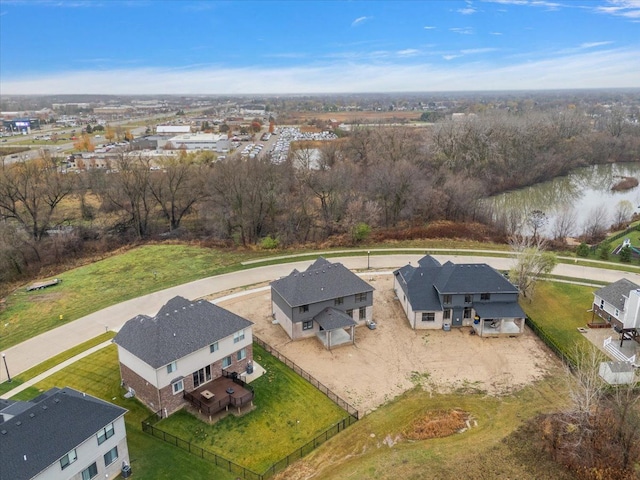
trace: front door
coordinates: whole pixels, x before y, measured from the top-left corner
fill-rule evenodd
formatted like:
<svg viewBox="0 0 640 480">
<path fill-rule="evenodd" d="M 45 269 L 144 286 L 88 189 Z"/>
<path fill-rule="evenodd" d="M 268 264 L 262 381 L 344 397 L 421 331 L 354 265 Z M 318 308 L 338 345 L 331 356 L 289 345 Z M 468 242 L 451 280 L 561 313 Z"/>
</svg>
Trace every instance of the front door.
<svg viewBox="0 0 640 480">
<path fill-rule="evenodd" d="M 455 307 L 452 312 L 451 325 L 454 327 L 458 327 L 462 326 L 463 319 L 463 315 L 464 313 L 463 308 L 459 307 Z"/>
</svg>

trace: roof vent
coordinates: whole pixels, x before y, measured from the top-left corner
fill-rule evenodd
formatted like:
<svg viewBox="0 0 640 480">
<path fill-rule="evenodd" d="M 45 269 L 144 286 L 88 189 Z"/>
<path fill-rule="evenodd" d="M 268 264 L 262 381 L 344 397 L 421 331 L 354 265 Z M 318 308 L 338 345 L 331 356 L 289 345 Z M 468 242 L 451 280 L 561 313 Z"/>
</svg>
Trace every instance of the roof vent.
<svg viewBox="0 0 640 480">
<path fill-rule="evenodd" d="M 3 429 L 3 430 L 0 431 L 0 434 L 5 435 L 7 434 L 7 431 Z"/>
<path fill-rule="evenodd" d="M 47 410 L 48 408 L 48 406 L 47 405 L 43 405 L 42 408 L 43 410 Z"/>
<path fill-rule="evenodd" d="M 176 333 L 174 331 L 173 336 L 176 337 Z"/>
<path fill-rule="evenodd" d="M 34 413 L 30 413 L 29 416 L 30 418 L 34 418 L 35 416 L 35 414 Z"/>
<path fill-rule="evenodd" d="M 59 403 L 60 401 L 60 399 L 59 398 L 55 398 L 54 401 L 55 403 Z"/>
<path fill-rule="evenodd" d="M 27 455 L 25 455 L 27 454 L 23 455 L 24 461 L 27 461 Z"/>
<path fill-rule="evenodd" d="M 21 421 L 17 421 L 16 424 L 18 426 L 19 426 L 23 423 Z"/>
</svg>

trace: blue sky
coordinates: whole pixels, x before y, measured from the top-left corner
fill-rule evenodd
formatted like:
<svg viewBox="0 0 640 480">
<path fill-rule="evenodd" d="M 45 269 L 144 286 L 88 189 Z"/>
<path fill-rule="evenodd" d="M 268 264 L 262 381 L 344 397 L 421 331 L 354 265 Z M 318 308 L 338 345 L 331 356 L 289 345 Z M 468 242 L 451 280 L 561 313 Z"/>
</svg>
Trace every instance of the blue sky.
<svg viewBox="0 0 640 480">
<path fill-rule="evenodd" d="M 447 91 L 640 87 L 640 0 L 554 0 L 308 1 L 79 0 L 0 0 L 0 94 L 100 93 L 105 94 L 213 94 Z"/>
</svg>

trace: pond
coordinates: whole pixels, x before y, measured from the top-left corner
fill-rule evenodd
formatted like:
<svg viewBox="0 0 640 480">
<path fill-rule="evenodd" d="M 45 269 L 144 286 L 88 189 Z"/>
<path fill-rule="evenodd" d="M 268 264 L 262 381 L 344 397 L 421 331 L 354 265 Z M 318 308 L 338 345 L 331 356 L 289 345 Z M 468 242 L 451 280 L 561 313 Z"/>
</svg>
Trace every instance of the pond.
<svg viewBox="0 0 640 480">
<path fill-rule="evenodd" d="M 634 177 L 640 179 L 640 163 L 622 163 L 597 165 L 575 169 L 569 175 L 521 189 L 490 197 L 486 202 L 496 212 L 515 212 L 525 216 L 534 210 L 542 210 L 549 220 L 542 234 L 549 236 L 556 220 L 564 211 L 569 210 L 575 215 L 575 226 L 569 235 L 578 235 L 587 221 L 594 216 L 596 210 L 600 209 L 604 215 L 603 222 L 607 228 L 613 223 L 621 202 L 625 201 L 630 202 L 630 213 L 640 213 L 640 186 L 624 191 L 613 191 L 612 187 L 624 177 Z"/>
</svg>

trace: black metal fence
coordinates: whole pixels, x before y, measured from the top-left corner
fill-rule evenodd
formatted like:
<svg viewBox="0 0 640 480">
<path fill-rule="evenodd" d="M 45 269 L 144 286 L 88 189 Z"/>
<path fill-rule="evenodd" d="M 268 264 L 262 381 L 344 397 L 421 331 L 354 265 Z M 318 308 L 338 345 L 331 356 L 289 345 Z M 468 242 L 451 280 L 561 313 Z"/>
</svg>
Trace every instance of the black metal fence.
<svg viewBox="0 0 640 480">
<path fill-rule="evenodd" d="M 261 474 L 234 462 L 163 430 L 155 425 L 162 417 L 162 412 L 158 411 L 147 419 L 142 422 L 142 428 L 144 432 L 214 464 L 244 479 L 251 480 L 266 480 L 311 452 L 316 448 L 354 423 L 359 420 L 350 414 L 317 436 L 315 438 L 269 467 Z"/>
<path fill-rule="evenodd" d="M 332 401 L 350 414 L 315 437 L 315 438 L 269 467 L 261 474 L 253 471 L 221 456 L 202 448 L 163 430 L 155 425 L 162 419 L 162 411 L 158 411 L 142 422 L 142 431 L 209 461 L 219 467 L 225 469 L 241 478 L 251 480 L 266 480 L 303 457 L 328 440 L 359 420 L 359 413 L 357 409 L 348 403 L 292 361 L 265 342 L 254 335 L 253 340 L 268 352 L 282 362 L 324 394 Z"/>
<path fill-rule="evenodd" d="M 269 353 L 282 362 L 324 394 L 332 401 L 345 410 L 352 416 L 359 420 L 359 413 L 357 409 L 348 403 L 315 378 L 273 347 L 254 335 L 253 338 L 254 342 L 261 346 Z"/>
<path fill-rule="evenodd" d="M 535 334 L 560 358 L 563 363 L 571 368 L 575 368 L 575 360 L 569 353 L 564 351 L 563 348 L 556 343 L 552 336 L 548 334 L 531 319 L 528 315 L 525 319 L 526 325 L 530 327 Z"/>
</svg>

